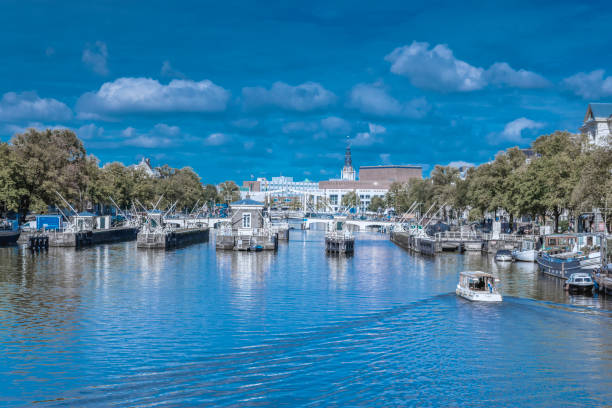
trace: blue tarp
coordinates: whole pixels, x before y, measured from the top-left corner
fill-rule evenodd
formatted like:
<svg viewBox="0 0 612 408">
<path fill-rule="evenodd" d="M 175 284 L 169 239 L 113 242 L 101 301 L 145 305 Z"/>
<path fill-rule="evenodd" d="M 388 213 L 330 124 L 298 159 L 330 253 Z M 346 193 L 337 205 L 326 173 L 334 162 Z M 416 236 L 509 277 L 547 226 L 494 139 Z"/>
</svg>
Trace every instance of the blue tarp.
<svg viewBox="0 0 612 408">
<path fill-rule="evenodd" d="M 52 230 L 62 229 L 62 215 L 36 215 L 36 227 L 39 231 L 41 229 Z"/>
</svg>

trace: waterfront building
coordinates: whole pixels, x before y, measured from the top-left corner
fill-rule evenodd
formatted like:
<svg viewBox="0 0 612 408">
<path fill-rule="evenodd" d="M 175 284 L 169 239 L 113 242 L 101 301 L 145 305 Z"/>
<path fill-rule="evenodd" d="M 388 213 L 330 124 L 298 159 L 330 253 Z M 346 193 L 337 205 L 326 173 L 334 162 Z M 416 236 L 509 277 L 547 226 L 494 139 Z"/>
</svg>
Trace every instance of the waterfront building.
<svg viewBox="0 0 612 408">
<path fill-rule="evenodd" d="M 156 178 L 160 177 L 160 174 L 158 170 L 151 165 L 151 162 L 149 158 L 146 158 L 144 156 L 138 164 L 129 166 L 129 168 L 134 169 L 142 170 L 147 176 L 151 177 Z"/>
<path fill-rule="evenodd" d="M 611 143 L 612 123 L 612 103 L 589 103 L 582 126 L 579 129 L 582 135 L 586 136 L 588 143 L 595 146 L 606 146 Z"/>
<path fill-rule="evenodd" d="M 350 146 L 347 146 L 345 154 L 345 162 L 341 174 L 341 179 L 334 179 L 318 182 L 319 189 L 335 213 L 342 208 L 342 197 L 350 192 L 354 192 L 359 196 L 360 200 L 358 211 L 362 212 L 366 211 L 374 197 L 384 197 L 388 191 L 392 183 L 397 182 L 407 182 L 412 179 L 422 179 L 422 167 L 411 165 L 396 165 L 362 166 L 359 169 L 359 179 L 357 179 L 356 174 L 352 166 L 352 158 Z"/>
</svg>

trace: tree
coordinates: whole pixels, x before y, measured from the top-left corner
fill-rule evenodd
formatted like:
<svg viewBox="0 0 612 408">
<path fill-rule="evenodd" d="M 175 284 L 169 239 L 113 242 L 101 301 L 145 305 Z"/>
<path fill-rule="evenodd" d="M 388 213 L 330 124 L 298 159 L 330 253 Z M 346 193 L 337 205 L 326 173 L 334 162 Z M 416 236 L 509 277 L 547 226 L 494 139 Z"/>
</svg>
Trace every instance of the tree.
<svg viewBox="0 0 612 408">
<path fill-rule="evenodd" d="M 34 203 L 37 210 L 44 210 L 45 205 L 53 204 L 59 201 L 56 191 L 62 194 L 68 201 L 81 202 L 83 193 L 87 181 L 85 176 L 86 154 L 83 144 L 71 130 L 59 129 L 39 131 L 35 129 L 29 129 L 24 133 L 15 135 L 10 142 L 10 148 L 13 154 L 12 160 L 14 183 L 16 198 L 17 210 L 23 219 Z"/>
<path fill-rule="evenodd" d="M 210 206 L 211 206 L 223 200 L 220 197 L 216 187 L 215 186 L 211 184 L 207 184 L 204 188 L 203 198 L 205 203 L 206 203 Z"/>
<path fill-rule="evenodd" d="M 360 199 L 359 197 L 355 191 L 350 191 L 342 196 L 341 205 L 348 208 L 353 208 L 358 207 L 360 203 Z"/>
<path fill-rule="evenodd" d="M 239 188 L 234 181 L 225 181 L 219 185 L 219 194 L 223 203 L 229 204 L 229 203 L 240 200 L 240 195 Z"/>
<path fill-rule="evenodd" d="M 533 169 L 534 184 L 538 184 L 541 189 L 541 206 L 551 213 L 554 219 L 555 232 L 558 232 L 559 218 L 564 209 L 571 209 L 571 195 L 580 177 L 579 170 L 575 164 L 577 159 L 581 154 L 581 147 L 580 140 L 570 133 L 557 131 L 552 134 L 539 137 L 533 144 L 534 150 L 542 156 L 530 163 L 530 169 Z"/>
<path fill-rule="evenodd" d="M 385 209 L 385 200 L 381 197 L 377 196 L 373 196 L 371 200 L 368 209 L 370 211 L 377 212 Z"/>
</svg>

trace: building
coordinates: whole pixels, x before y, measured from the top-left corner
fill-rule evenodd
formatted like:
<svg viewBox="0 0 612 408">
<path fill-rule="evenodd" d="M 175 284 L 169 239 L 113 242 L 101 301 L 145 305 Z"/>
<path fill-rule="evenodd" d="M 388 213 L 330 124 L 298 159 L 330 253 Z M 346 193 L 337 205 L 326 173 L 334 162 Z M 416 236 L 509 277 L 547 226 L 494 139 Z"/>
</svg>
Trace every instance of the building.
<svg viewBox="0 0 612 408">
<path fill-rule="evenodd" d="M 612 103 L 589 103 L 583 124 L 579 130 L 587 139 L 589 144 L 596 146 L 607 146 L 611 144 L 612 122 Z"/>
<path fill-rule="evenodd" d="M 160 177 L 160 173 L 157 169 L 152 167 L 150 159 L 148 158 L 143 157 L 140 162 L 139 164 L 129 166 L 129 168 L 134 169 L 141 170 L 147 175 L 150 177 L 154 177 L 155 178 Z"/>
<path fill-rule="evenodd" d="M 363 182 L 369 181 L 376 183 L 380 186 L 384 186 L 388 187 L 395 182 L 400 182 L 402 183 L 410 181 L 412 179 L 422 179 L 422 166 L 406 165 L 381 165 L 379 166 L 361 166 L 359 169 L 359 180 Z"/>
<path fill-rule="evenodd" d="M 422 167 L 410 165 L 397 165 L 363 166 L 359 168 L 359 179 L 357 179 L 356 174 L 352 166 L 352 160 L 350 146 L 347 146 L 345 154 L 345 162 L 341 174 L 341 179 L 335 179 L 318 182 L 319 189 L 327 200 L 331 208 L 334 212 L 339 211 L 342 207 L 342 197 L 350 192 L 355 192 L 360 198 L 359 212 L 367 211 L 373 197 L 384 197 L 388 191 L 392 183 L 397 182 L 407 182 L 412 179 L 422 179 Z"/>
<path fill-rule="evenodd" d="M 278 176 L 280 177 L 272 177 L 270 181 L 265 178 L 257 178 L 257 183 L 259 183 L 259 191 L 266 192 L 293 193 L 297 193 L 316 192 L 318 189 L 318 183 L 306 179 L 302 181 L 294 181 L 293 177 Z"/>
<path fill-rule="evenodd" d="M 237 201 L 230 204 L 231 210 L 231 222 L 232 230 L 236 231 L 252 233 L 253 230 L 262 228 L 264 224 L 262 211 L 263 211 L 264 204 L 260 202 L 246 198 L 242 200 Z"/>
<path fill-rule="evenodd" d="M 350 146 L 347 142 L 345 154 L 345 159 L 344 166 L 341 172 L 341 179 L 344 180 L 352 181 L 356 180 L 356 173 L 352 165 L 352 160 Z"/>
</svg>

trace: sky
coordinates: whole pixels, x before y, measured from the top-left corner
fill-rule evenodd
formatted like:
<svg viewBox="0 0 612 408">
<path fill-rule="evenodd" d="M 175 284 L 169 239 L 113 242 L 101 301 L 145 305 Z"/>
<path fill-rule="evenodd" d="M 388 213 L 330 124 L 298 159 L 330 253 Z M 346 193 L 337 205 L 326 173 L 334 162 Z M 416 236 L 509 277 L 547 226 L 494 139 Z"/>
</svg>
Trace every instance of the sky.
<svg viewBox="0 0 612 408">
<path fill-rule="evenodd" d="M 426 176 L 435 165 L 478 164 L 492 160 L 498 152 L 512 146 L 528 147 L 537 136 L 559 130 L 578 132 L 589 102 L 612 102 L 612 54 L 609 41 L 612 10 L 606 2 L 528 1 L 499 2 L 319 1 L 300 2 L 202 1 L 51 1 L 3 0 L 0 4 L 0 104 L 0 140 L 5 141 L 28 128 L 69 127 L 84 141 L 86 149 L 103 163 L 119 161 L 129 165 L 149 156 L 154 164 L 193 168 L 207 184 L 281 175 L 317 181 L 339 177 L 347 139 L 351 145 L 354 166 L 394 164 L 422 165 Z"/>
</svg>

